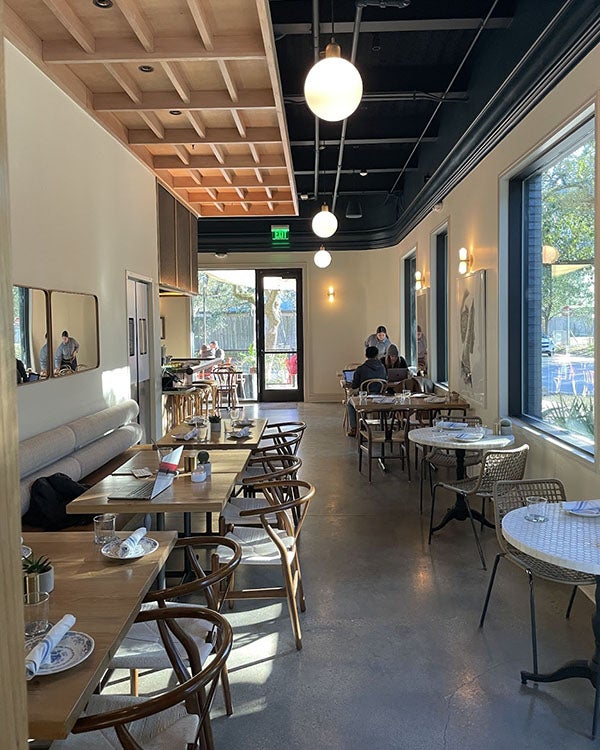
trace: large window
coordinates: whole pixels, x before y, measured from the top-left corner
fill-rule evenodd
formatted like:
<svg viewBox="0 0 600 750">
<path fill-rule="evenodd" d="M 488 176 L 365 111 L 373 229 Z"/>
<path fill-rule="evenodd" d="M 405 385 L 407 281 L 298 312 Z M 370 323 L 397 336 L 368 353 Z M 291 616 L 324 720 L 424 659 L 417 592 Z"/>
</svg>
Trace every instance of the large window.
<svg viewBox="0 0 600 750">
<path fill-rule="evenodd" d="M 593 120 L 589 120 L 558 145 L 554 147 L 510 183 L 510 220 L 509 361 L 510 401 L 511 413 L 521 416 L 540 428 L 590 453 L 594 452 L 594 360 L 595 338 L 594 313 L 595 286 L 594 209 L 595 177 L 595 144 Z M 518 330 L 521 336 L 511 335 Z"/>
<path fill-rule="evenodd" d="M 448 304 L 447 285 L 447 248 L 448 234 L 446 228 L 435 236 L 434 254 L 436 274 L 435 281 L 435 293 L 436 367 L 435 377 L 438 382 L 446 384 L 448 380 L 447 328 L 447 308 Z"/>
</svg>

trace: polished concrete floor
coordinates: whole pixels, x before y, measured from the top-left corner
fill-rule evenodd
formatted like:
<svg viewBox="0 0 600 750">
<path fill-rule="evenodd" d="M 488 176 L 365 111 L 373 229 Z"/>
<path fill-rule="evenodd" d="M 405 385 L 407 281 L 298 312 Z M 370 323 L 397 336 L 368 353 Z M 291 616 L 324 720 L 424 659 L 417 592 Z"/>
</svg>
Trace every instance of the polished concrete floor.
<svg viewBox="0 0 600 750">
<path fill-rule="evenodd" d="M 225 717 L 220 692 L 212 712 L 216 750 L 352 750 L 375 749 L 514 750 L 589 748 L 594 689 L 584 680 L 573 680 L 547 685 L 521 687 L 518 672 L 531 666 L 527 580 L 525 574 L 509 563 L 502 562 L 484 630 L 477 629 L 489 574 L 482 570 L 468 523 L 452 522 L 427 545 L 427 498 L 424 516 L 418 513 L 418 481 L 408 482 L 397 461 L 386 475 L 375 467 L 372 485 L 357 472 L 356 443 L 342 432 L 339 404 L 261 405 L 259 413 L 277 421 L 298 417 L 309 424 L 301 449 L 302 476 L 318 488 L 301 538 L 301 559 L 308 609 L 301 617 L 305 648 L 296 652 L 285 601 L 238 602 L 230 615 L 236 641 L 229 662 L 235 715 Z M 592 653 L 591 601 L 579 592 L 570 621 L 564 619 L 569 589 L 541 581 L 536 587 L 540 667 L 550 670 L 569 659 L 585 658 Z M 490 569 L 497 549 L 494 531 L 485 530 L 483 544 Z"/>
</svg>

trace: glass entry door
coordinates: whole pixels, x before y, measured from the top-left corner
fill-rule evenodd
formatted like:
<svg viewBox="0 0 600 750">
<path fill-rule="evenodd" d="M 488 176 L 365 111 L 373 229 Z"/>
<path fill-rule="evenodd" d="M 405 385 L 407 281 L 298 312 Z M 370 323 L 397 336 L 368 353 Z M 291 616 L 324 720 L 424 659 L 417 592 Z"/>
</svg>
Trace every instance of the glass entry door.
<svg viewBox="0 0 600 750">
<path fill-rule="evenodd" d="M 258 367 L 259 375 L 259 401 L 303 401 L 302 300 L 302 273 L 300 269 L 268 271 L 256 270 Z"/>
</svg>

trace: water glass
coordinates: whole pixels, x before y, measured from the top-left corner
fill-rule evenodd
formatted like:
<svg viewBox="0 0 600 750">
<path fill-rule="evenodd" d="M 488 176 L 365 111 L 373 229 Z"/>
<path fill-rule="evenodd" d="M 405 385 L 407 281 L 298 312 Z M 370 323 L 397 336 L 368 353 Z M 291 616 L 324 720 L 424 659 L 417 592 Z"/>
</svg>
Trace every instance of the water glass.
<svg viewBox="0 0 600 750">
<path fill-rule="evenodd" d="M 441 433 L 443 431 L 443 427 L 442 426 L 445 420 L 442 420 L 444 419 L 438 417 L 433 420 L 433 431 L 437 433 Z"/>
<path fill-rule="evenodd" d="M 405 403 L 405 404 L 409 402 L 412 394 L 413 393 L 409 390 L 406 389 L 401 391 L 402 402 Z"/>
<path fill-rule="evenodd" d="M 240 416 L 240 409 L 237 407 L 231 407 L 229 410 L 229 415 L 232 425 L 232 426 L 239 420 Z"/>
<path fill-rule="evenodd" d="M 111 513 L 96 515 L 93 520 L 94 522 L 94 542 L 98 545 L 103 545 L 116 538 L 115 529 L 116 519 L 116 515 Z"/>
<path fill-rule="evenodd" d="M 49 630 L 50 626 L 48 619 L 49 613 L 49 594 L 45 592 L 30 592 L 24 595 L 24 610 L 25 632 L 26 638 L 30 638 L 43 635 Z"/>
<path fill-rule="evenodd" d="M 528 521 L 538 523 L 547 521 L 547 498 L 539 496 L 530 496 L 525 498 L 525 504 L 527 508 L 527 512 L 524 518 Z"/>
</svg>

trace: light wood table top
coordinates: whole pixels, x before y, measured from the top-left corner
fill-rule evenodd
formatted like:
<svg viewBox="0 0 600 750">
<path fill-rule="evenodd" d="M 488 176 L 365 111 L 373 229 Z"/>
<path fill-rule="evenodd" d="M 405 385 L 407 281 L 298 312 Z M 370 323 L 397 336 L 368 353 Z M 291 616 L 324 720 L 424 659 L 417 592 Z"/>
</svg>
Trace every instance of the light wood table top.
<svg viewBox="0 0 600 750">
<path fill-rule="evenodd" d="M 158 441 L 158 446 L 178 446 L 183 445 L 187 448 L 203 449 L 207 450 L 216 449 L 253 449 L 258 447 L 267 423 L 267 419 L 251 419 L 253 423 L 249 430 L 250 434 L 247 438 L 236 439 L 226 437 L 232 429 L 240 429 L 231 427 L 231 421 L 227 419 L 222 419 L 220 431 L 213 431 L 209 428 L 206 433 L 206 440 L 194 439 L 187 441 L 175 439 L 172 435 L 186 435 L 192 428 L 184 422 L 177 425 Z"/>
<path fill-rule="evenodd" d="M 425 396 L 411 396 L 405 403 L 399 403 L 398 397 L 388 396 L 368 398 L 365 404 L 360 404 L 357 396 L 350 397 L 349 401 L 356 410 L 360 412 L 403 411 L 426 411 L 431 412 L 458 409 L 466 410 L 470 408 L 470 404 L 462 399 L 450 401 L 428 401 L 427 399 L 432 397 L 432 393 Z"/>
<path fill-rule="evenodd" d="M 29 737 L 48 740 L 66 737 L 85 706 L 123 638 L 137 614 L 143 599 L 160 570 L 164 565 L 176 539 L 176 532 L 151 532 L 150 536 L 160 542 L 160 547 L 154 552 L 140 559 L 128 562 L 107 560 L 100 552 L 101 547 L 94 544 L 92 532 L 31 533 L 24 535 L 24 543 L 33 548 L 35 556 L 47 555 L 55 567 L 55 588 L 50 597 L 50 619 L 55 623 L 67 612 L 77 617 L 74 629 L 90 635 L 96 643 L 92 654 L 78 666 L 60 673 L 35 677 L 27 683 L 29 728 Z M 119 536 L 127 537 L 127 532 L 120 532 Z"/>
<path fill-rule="evenodd" d="M 251 449 L 226 450 L 216 450 L 210 453 L 211 470 L 213 474 L 222 473 L 232 473 L 241 474 L 246 467 L 251 455 Z M 158 470 L 158 457 L 155 450 L 146 449 L 141 450 L 119 468 L 112 472 L 112 476 L 125 475 L 131 475 L 131 468 L 147 468 L 154 472 Z M 180 463 L 180 470 L 183 470 L 183 464 L 185 456 L 196 456 L 199 450 L 195 448 L 183 451 Z"/>
<path fill-rule="evenodd" d="M 197 512 L 220 513 L 230 495 L 237 477 L 237 472 L 229 473 L 214 473 L 206 481 L 198 483 L 192 482 L 189 474 L 183 474 L 176 478 L 172 485 L 153 499 L 109 499 L 108 495 L 119 492 L 125 483 L 131 483 L 131 476 L 110 476 L 106 478 L 67 505 L 67 513 L 102 513 L 106 512 L 123 513 L 154 513 L 159 514 L 179 512 Z"/>
</svg>

